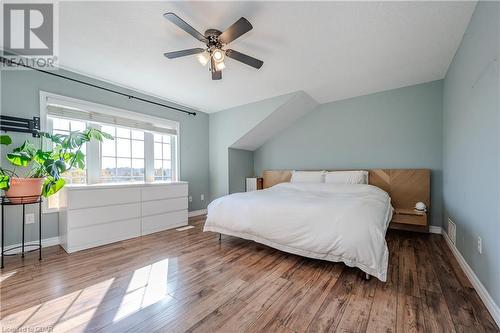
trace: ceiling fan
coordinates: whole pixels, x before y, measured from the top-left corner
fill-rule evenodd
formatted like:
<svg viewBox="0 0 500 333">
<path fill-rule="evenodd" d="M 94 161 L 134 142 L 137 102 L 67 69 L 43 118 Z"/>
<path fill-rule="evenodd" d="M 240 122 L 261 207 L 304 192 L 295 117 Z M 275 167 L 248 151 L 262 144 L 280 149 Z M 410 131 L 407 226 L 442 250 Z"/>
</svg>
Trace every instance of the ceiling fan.
<svg viewBox="0 0 500 333">
<path fill-rule="evenodd" d="M 164 53 L 165 57 L 172 59 L 196 54 L 199 61 L 204 65 L 210 62 L 210 71 L 212 76 L 212 80 L 218 80 L 222 79 L 222 71 L 225 67 L 224 60 L 226 56 L 250 66 L 258 69 L 263 65 L 263 61 L 257 59 L 247 55 L 231 49 L 225 49 L 225 46 L 249 31 L 253 28 L 249 21 L 243 17 L 238 20 L 223 32 L 216 29 L 210 29 L 206 30 L 204 35 L 199 32 L 174 13 L 169 12 L 164 14 L 164 17 L 192 36 L 205 44 L 207 48 L 196 48 Z"/>
</svg>

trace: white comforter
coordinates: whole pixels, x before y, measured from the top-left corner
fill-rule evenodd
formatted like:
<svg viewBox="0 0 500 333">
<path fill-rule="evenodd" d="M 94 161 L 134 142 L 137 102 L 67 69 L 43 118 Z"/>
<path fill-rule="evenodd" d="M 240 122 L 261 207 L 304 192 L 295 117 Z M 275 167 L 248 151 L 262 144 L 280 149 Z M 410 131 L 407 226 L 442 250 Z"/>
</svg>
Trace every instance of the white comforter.
<svg viewBox="0 0 500 333">
<path fill-rule="evenodd" d="M 305 184 L 282 183 L 261 191 L 231 194 L 215 200 L 208 206 L 208 214 L 204 230 L 221 233 L 255 241 L 283 251 L 308 257 L 344 263 L 349 266 L 358 268 L 382 281 L 386 281 L 388 258 L 388 251 L 385 236 L 392 214 L 392 208 L 388 194 L 375 186 L 354 184 L 344 185 L 320 183 L 316 184 L 310 183 Z"/>
</svg>

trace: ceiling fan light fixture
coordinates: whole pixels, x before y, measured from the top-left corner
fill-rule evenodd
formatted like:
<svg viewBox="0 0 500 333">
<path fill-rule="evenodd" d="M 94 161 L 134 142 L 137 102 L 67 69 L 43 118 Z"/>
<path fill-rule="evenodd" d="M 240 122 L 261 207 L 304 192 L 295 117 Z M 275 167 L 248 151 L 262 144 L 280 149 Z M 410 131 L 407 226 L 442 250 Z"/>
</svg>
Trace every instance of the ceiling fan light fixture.
<svg viewBox="0 0 500 333">
<path fill-rule="evenodd" d="M 206 66 L 208 63 L 210 59 L 209 55 L 205 52 L 204 52 L 197 55 L 197 60 L 204 66 Z"/>
<path fill-rule="evenodd" d="M 220 49 L 214 49 L 212 52 L 212 58 L 213 58 L 215 62 L 222 62 L 224 59 L 224 55 L 225 57 L 224 51 Z"/>
<path fill-rule="evenodd" d="M 223 70 L 226 67 L 223 61 L 219 61 L 221 62 L 216 62 L 215 65 L 216 70 L 219 71 Z"/>
</svg>

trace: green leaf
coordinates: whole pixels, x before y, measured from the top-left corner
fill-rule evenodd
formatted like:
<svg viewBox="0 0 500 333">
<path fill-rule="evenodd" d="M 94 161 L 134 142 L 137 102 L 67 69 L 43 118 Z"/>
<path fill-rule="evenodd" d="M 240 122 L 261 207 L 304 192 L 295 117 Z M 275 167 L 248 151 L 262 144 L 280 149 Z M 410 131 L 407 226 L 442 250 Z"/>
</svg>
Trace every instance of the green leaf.
<svg viewBox="0 0 500 333">
<path fill-rule="evenodd" d="M 68 152 L 61 152 L 63 153 L 58 153 L 54 154 L 53 158 L 54 160 L 59 159 L 61 159 L 68 163 L 69 163 L 71 159 L 72 159 L 75 154 L 76 153 Z"/>
<path fill-rule="evenodd" d="M 60 179 L 60 174 L 67 170 L 65 161 L 60 159 L 55 160 L 51 159 L 49 159 L 44 162 L 44 166 L 47 173 L 51 177 L 56 180 Z"/>
<path fill-rule="evenodd" d="M 0 135 L 0 144 L 3 145 L 10 145 L 12 143 L 12 139 L 7 135 Z"/>
<path fill-rule="evenodd" d="M 35 155 L 34 158 L 35 162 L 36 162 L 41 165 L 43 165 L 45 161 L 51 158 L 52 152 L 48 151 L 46 151 L 38 150 Z"/>
<path fill-rule="evenodd" d="M 55 134 L 53 135 L 49 133 L 45 132 L 39 132 L 39 133 L 41 136 L 46 138 L 57 145 L 60 145 L 67 136 L 68 135 L 59 134 Z"/>
<path fill-rule="evenodd" d="M 36 147 L 30 142 L 27 140 L 26 139 L 22 146 L 19 147 L 13 150 L 13 152 L 23 152 L 30 156 L 32 158 L 33 158 L 37 151 Z"/>
<path fill-rule="evenodd" d="M 0 176 L 0 190 L 5 190 L 5 191 L 9 189 L 10 187 L 10 177 L 7 175 L 3 174 L 1 175 Z"/>
<path fill-rule="evenodd" d="M 112 135 L 105 132 L 103 132 L 101 131 L 102 136 L 106 139 L 110 140 L 114 140 L 114 137 Z"/>
<path fill-rule="evenodd" d="M 84 169 L 85 167 L 85 156 L 79 149 L 74 155 L 70 163 L 70 165 L 71 165 L 79 169 Z"/>
<path fill-rule="evenodd" d="M 19 152 L 7 153 L 7 158 L 13 165 L 17 166 L 21 166 L 25 167 L 26 166 L 32 161 L 33 157 L 27 153 L 23 151 Z"/>
<path fill-rule="evenodd" d="M 63 178 L 55 179 L 51 177 L 47 177 L 44 182 L 43 186 L 42 187 L 42 194 L 44 197 L 48 197 L 56 193 L 62 188 L 64 187 L 66 182 Z"/>
<path fill-rule="evenodd" d="M 72 132 L 63 140 L 62 145 L 63 148 L 70 149 L 72 150 L 81 148 L 82 145 L 89 141 L 90 141 L 87 135 L 83 132 Z"/>
<path fill-rule="evenodd" d="M 103 141 L 103 139 L 107 139 L 112 140 L 114 139 L 113 136 L 105 132 L 102 132 L 101 130 L 93 128 L 90 128 L 85 131 L 85 132 L 89 140 L 89 141 L 93 139 L 97 140 L 98 141 Z"/>
</svg>

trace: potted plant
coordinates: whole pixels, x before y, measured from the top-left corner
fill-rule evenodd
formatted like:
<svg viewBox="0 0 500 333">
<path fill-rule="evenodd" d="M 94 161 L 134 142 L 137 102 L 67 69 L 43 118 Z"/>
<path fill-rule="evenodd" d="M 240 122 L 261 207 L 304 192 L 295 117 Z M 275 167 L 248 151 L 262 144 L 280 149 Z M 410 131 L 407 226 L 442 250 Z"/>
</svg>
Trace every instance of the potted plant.
<svg viewBox="0 0 500 333">
<path fill-rule="evenodd" d="M 0 167 L 0 190 L 4 190 L 7 197 L 14 203 L 28 203 L 37 201 L 40 195 L 48 197 L 58 192 L 66 183 L 62 176 L 64 172 L 74 169 L 85 169 L 85 156 L 81 150 L 84 144 L 93 140 L 101 141 L 114 138 L 112 136 L 97 129 L 91 128 L 82 132 L 78 131 L 66 135 L 60 134 L 54 135 L 40 131 L 40 149 L 36 148 L 34 144 L 27 140 L 19 147 L 6 154 L 6 159 L 15 167 L 11 170 Z M 0 144 L 9 146 L 12 142 L 10 137 L 3 135 L 0 138 Z M 43 149 L 43 138 L 50 140 L 52 148 L 47 150 Z M 20 177 L 17 172 L 18 167 L 25 169 Z"/>
</svg>

